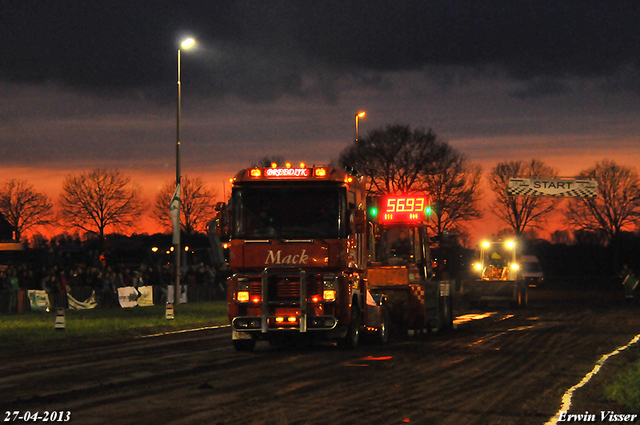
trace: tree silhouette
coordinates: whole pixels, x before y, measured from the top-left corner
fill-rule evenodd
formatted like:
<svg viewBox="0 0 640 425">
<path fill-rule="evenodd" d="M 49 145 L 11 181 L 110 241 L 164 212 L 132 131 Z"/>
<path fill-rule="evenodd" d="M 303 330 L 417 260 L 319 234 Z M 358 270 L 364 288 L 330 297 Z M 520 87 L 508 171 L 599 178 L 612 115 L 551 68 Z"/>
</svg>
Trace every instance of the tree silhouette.
<svg viewBox="0 0 640 425">
<path fill-rule="evenodd" d="M 182 231 L 189 235 L 196 233 L 206 233 L 208 222 L 216 216 L 214 210 L 215 204 L 216 192 L 208 189 L 204 186 L 202 179 L 197 177 L 192 179 L 187 176 L 183 176 L 181 183 L 181 198 L 180 219 Z M 157 195 L 154 207 L 153 214 L 156 220 L 164 227 L 170 230 L 173 226 L 169 212 L 169 205 L 175 190 L 175 183 L 171 182 L 166 184 Z"/>
<path fill-rule="evenodd" d="M 631 230 L 637 227 L 640 216 L 640 178 L 633 168 L 617 165 L 614 161 L 604 160 L 592 167 L 580 172 L 578 178 L 596 180 L 598 184 L 598 197 L 592 198 L 572 199 L 568 204 L 565 215 L 570 226 L 579 230 L 595 232 L 601 231 L 605 233 L 608 243 L 613 240 L 624 230 Z"/>
<path fill-rule="evenodd" d="M 482 212 L 479 208 L 479 202 L 483 195 L 481 187 L 481 167 L 468 164 L 464 156 L 450 149 L 438 165 L 433 174 L 425 174 L 422 179 L 424 191 L 430 196 L 432 210 L 429 223 L 430 228 L 441 242 L 443 233 L 457 228 L 464 222 L 482 217 Z"/>
<path fill-rule="evenodd" d="M 528 162 L 520 161 L 512 161 L 500 163 L 493 168 L 489 176 L 489 186 L 496 196 L 496 202 L 490 205 L 490 210 L 500 219 L 510 226 L 517 236 L 521 236 L 528 227 L 539 227 L 546 217 L 558 204 L 559 200 L 546 197 L 520 196 L 508 196 L 507 189 L 509 179 L 518 177 L 539 178 L 552 178 L 557 176 L 557 171 L 539 160 L 535 159 Z"/>
<path fill-rule="evenodd" d="M 66 177 L 60 197 L 60 219 L 67 227 L 80 229 L 89 232 L 98 234 L 101 240 L 104 240 L 105 228 L 111 225 L 117 230 L 134 227 L 139 216 L 144 212 L 145 206 L 140 189 L 136 186 L 129 187 L 132 180 L 117 170 L 97 169 L 88 173 L 84 173 L 78 176 L 70 175 Z"/>
<path fill-rule="evenodd" d="M 422 177 L 436 173 L 439 165 L 446 156 L 452 149 L 447 143 L 439 139 L 431 129 L 426 131 L 421 129 L 412 131 L 408 125 L 391 125 L 384 128 L 373 130 L 367 136 L 357 140 L 340 154 L 339 161 L 342 166 L 351 167 L 369 178 L 368 193 L 378 195 L 419 192 L 424 190 Z"/>
<path fill-rule="evenodd" d="M 53 216 L 51 202 L 48 196 L 42 193 L 36 192 L 33 187 L 23 180 L 12 179 L 4 184 L 0 190 L 0 211 L 15 230 L 15 239 L 19 241 L 24 233 L 35 226 L 51 224 Z"/>
</svg>

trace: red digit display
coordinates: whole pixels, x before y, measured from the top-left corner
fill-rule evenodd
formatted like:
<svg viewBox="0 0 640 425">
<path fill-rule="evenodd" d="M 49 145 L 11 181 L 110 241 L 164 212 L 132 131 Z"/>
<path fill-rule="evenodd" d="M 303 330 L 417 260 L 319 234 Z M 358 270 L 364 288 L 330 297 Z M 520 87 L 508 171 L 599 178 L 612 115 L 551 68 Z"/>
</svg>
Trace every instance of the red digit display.
<svg viewBox="0 0 640 425">
<path fill-rule="evenodd" d="M 381 213 L 380 218 L 381 222 L 396 222 L 417 221 L 421 221 L 425 219 L 425 212 L 428 206 L 428 202 L 426 197 L 418 197 L 404 196 L 402 197 L 389 197 L 383 198 L 383 202 L 381 206 Z"/>
</svg>

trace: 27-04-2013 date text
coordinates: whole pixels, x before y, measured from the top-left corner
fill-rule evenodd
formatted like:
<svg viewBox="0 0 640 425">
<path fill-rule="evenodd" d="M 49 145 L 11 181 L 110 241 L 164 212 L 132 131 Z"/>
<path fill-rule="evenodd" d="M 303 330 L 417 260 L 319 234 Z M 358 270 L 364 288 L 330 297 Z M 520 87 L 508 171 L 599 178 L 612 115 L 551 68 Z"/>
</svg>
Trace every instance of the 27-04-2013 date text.
<svg viewBox="0 0 640 425">
<path fill-rule="evenodd" d="M 17 421 L 26 422 L 67 422 L 71 420 L 71 411 L 54 411 L 32 412 L 27 411 L 23 412 L 19 411 L 5 411 L 4 422 L 13 422 Z"/>
</svg>

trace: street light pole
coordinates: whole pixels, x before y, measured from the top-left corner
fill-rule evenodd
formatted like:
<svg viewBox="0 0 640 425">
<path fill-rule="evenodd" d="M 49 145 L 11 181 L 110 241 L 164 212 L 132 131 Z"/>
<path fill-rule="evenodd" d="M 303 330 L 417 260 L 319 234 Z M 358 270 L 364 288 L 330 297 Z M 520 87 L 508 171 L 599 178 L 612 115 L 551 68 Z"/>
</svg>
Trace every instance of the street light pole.
<svg viewBox="0 0 640 425">
<path fill-rule="evenodd" d="M 177 49 L 177 105 L 176 128 L 176 189 L 175 196 L 177 196 L 176 208 L 177 220 L 173 220 L 173 239 L 175 255 L 175 275 L 174 302 L 178 304 L 181 291 L 180 283 L 181 269 L 181 242 L 180 238 L 181 234 L 180 222 L 181 196 L 181 158 L 180 154 L 181 142 L 180 137 L 181 129 L 180 125 L 181 115 L 181 50 Z M 186 49 L 192 46 L 195 42 L 193 38 L 188 38 L 181 43 L 181 47 Z"/>
<path fill-rule="evenodd" d="M 359 136 L 359 118 L 365 118 L 363 117 L 367 114 L 363 111 L 361 111 L 356 114 L 355 115 L 355 140 L 357 143 Z"/>
</svg>

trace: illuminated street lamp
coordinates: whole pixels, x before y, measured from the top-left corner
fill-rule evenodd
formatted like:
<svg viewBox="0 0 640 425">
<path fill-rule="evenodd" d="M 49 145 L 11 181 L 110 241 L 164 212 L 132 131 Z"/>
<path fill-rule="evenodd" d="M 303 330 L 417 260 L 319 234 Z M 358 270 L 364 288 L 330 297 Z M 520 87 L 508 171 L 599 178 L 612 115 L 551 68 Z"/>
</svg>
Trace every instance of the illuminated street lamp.
<svg viewBox="0 0 640 425">
<path fill-rule="evenodd" d="M 366 114 L 364 111 L 361 111 L 356 114 L 355 115 L 355 140 L 357 143 L 359 136 L 359 120 L 360 118 L 364 118 Z"/>
<path fill-rule="evenodd" d="M 181 178 L 181 164 L 180 149 L 181 145 L 180 134 L 181 106 L 181 51 L 179 47 L 177 51 L 177 105 L 176 138 L 176 189 L 171 208 L 175 217 L 173 221 L 173 242 L 175 246 L 175 279 L 174 302 L 178 302 L 180 294 L 180 272 L 181 266 L 180 262 L 181 258 L 180 241 L 180 230 Z M 195 44 L 194 38 L 187 38 L 180 44 L 180 48 L 187 49 L 191 47 Z"/>
</svg>

